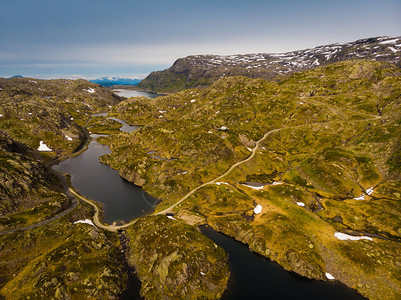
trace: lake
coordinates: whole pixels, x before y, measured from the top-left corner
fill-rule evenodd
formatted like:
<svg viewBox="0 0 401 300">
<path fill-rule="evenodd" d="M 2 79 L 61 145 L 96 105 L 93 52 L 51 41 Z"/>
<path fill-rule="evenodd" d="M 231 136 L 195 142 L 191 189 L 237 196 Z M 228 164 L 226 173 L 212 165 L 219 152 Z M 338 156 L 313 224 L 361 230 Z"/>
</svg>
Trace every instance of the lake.
<svg viewBox="0 0 401 300">
<path fill-rule="evenodd" d="M 155 93 L 151 92 L 141 91 L 132 90 L 120 89 L 117 89 L 113 90 L 114 93 L 120 96 L 128 98 L 131 97 L 145 97 L 153 99 L 159 96 L 163 96 L 164 95 Z"/>
</svg>

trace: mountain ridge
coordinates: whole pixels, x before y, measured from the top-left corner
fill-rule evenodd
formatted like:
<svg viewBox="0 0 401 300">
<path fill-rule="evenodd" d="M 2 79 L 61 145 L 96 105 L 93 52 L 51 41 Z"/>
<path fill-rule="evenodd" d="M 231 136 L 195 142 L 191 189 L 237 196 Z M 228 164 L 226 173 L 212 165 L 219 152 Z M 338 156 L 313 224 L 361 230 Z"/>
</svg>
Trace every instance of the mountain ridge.
<svg viewBox="0 0 401 300">
<path fill-rule="evenodd" d="M 171 67 L 162 71 L 155 71 L 150 74 L 138 84 L 138 88 L 159 92 L 172 92 L 189 88 L 209 86 L 218 79 L 225 76 L 243 76 L 253 78 L 260 78 L 277 81 L 293 73 L 345 60 L 362 59 L 369 59 L 388 62 L 400 66 L 401 46 L 401 37 L 386 37 L 382 36 L 357 40 L 353 42 L 323 45 L 312 48 L 281 53 L 270 53 L 244 54 L 223 56 L 217 55 L 194 55 L 177 59 Z"/>
</svg>

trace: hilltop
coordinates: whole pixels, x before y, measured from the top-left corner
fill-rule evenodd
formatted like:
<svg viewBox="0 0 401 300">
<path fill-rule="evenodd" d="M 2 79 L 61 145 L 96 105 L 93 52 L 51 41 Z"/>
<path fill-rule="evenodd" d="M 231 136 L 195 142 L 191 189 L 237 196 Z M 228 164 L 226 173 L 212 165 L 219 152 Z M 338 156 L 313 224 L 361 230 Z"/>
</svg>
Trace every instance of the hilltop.
<svg viewBox="0 0 401 300">
<path fill-rule="evenodd" d="M 342 44 L 338 43 L 320 46 L 310 49 L 271 54 L 266 53 L 224 56 L 214 55 L 196 55 L 178 59 L 169 69 L 153 72 L 138 84 L 138 88 L 158 92 L 172 92 L 184 89 L 208 86 L 220 78 L 226 76 L 244 76 L 252 78 L 260 78 L 277 81 L 293 73 L 341 61 L 357 59 L 366 59 L 389 62 L 400 66 L 401 46 L 401 37 L 375 37 Z"/>
<path fill-rule="evenodd" d="M 100 140 L 110 146 L 112 153 L 100 159 L 119 171 L 121 176 L 142 187 L 151 194 L 163 200 L 156 210 L 160 212 L 166 209 L 184 220 L 199 220 L 248 245 L 253 250 L 277 262 L 286 269 L 313 279 L 326 279 L 327 273 L 371 299 L 396 298 L 401 294 L 400 264 L 401 216 L 400 156 L 401 134 L 401 69 L 387 62 L 358 60 L 340 62 L 293 74 L 278 82 L 242 77 L 223 77 L 207 88 L 187 90 L 154 99 L 130 98 L 113 107 L 113 114 L 133 124 L 145 125 L 135 132 L 112 135 Z M 355 241 L 339 240 L 347 234 L 363 238 Z"/>
</svg>

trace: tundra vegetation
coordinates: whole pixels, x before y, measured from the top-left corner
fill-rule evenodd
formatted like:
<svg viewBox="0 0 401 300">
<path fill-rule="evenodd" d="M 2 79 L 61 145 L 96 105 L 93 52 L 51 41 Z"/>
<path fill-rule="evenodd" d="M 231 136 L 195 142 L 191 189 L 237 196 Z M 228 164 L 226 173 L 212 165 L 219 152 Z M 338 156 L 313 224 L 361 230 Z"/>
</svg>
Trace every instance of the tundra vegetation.
<svg viewBox="0 0 401 300">
<path fill-rule="evenodd" d="M 132 124 L 143 126 L 136 132 L 110 135 L 99 139 L 111 148 L 111 154 L 101 157 L 101 161 L 119 170 L 121 176 L 142 187 L 152 195 L 163 200 L 156 209 L 161 212 L 173 205 L 194 188 L 209 182 L 171 210 L 179 219 L 192 220 L 191 216 L 248 245 L 253 250 L 277 262 L 285 268 L 307 277 L 324 280 L 327 273 L 371 299 L 395 299 L 401 296 L 400 248 L 401 228 L 401 175 L 400 171 L 401 131 L 401 69 L 386 62 L 359 60 L 341 62 L 291 75 L 278 82 L 240 77 L 223 77 L 207 88 L 186 90 L 155 99 L 131 98 L 116 105 L 111 110 L 112 114 Z M 337 232 L 371 237 L 371 240 L 340 240 L 333 235 Z M 249 157 L 254 150 L 255 156 L 219 179 L 232 165 Z M 255 213 L 257 204 L 262 207 L 261 213 Z M 256 144 L 267 133 L 266 138 Z"/>
<path fill-rule="evenodd" d="M 24 78 L 0 79 L 0 168 L 2 176 L 0 182 L 0 298 L 13 299 L 117 299 L 126 288 L 127 275 L 124 263 L 127 259 L 122 253 L 123 248 L 117 234 L 97 228 L 89 221 L 94 213 L 93 208 L 66 195 L 66 184 L 48 166 L 55 161 L 74 155 L 87 141 L 89 133 L 107 134 L 118 133 L 121 124 L 103 116 L 91 116 L 96 112 L 104 112 L 121 100 L 107 89 L 82 80 L 40 80 Z M 223 250 L 190 226 L 180 221 L 171 222 L 164 216 L 141 219 L 144 229 L 149 230 L 149 225 L 159 229 L 154 236 L 134 225 L 127 233 L 131 246 L 126 254 L 143 282 L 141 293 L 147 297 L 158 297 L 168 291 L 170 296 L 179 288 L 184 294 L 188 292 L 196 297 L 219 298 L 225 289 L 229 276 L 227 256 Z M 149 259 L 159 266 L 151 271 L 161 276 L 154 278 L 144 271 Z M 168 288 L 159 290 L 150 287 L 158 283 L 169 284 Z M 184 252 L 172 253 L 178 245 Z M 169 241 L 162 238 L 162 234 L 169 234 Z M 43 143 L 50 151 L 41 151 Z M 146 247 L 139 248 L 140 243 L 146 243 Z"/>
<path fill-rule="evenodd" d="M 3 175 L 0 179 L 0 295 L 9 299 L 18 298 L 96 299 L 117 298 L 127 284 L 123 261 L 127 260 L 142 281 L 141 294 L 148 298 L 172 298 L 180 293 L 200 298 L 218 298 L 224 291 L 229 275 L 226 255 L 223 250 L 198 232 L 191 225 L 206 224 L 248 245 L 254 251 L 303 276 L 321 280 L 327 280 L 327 273 L 371 299 L 396 299 L 401 297 L 401 206 L 401 69 L 387 62 L 360 60 L 340 62 L 290 75 L 274 83 L 260 78 L 222 77 L 207 88 L 186 90 L 155 99 L 131 98 L 123 101 L 109 91 L 87 81 L 19 79 L 0 79 L 0 168 Z M 106 133 L 97 140 L 109 146 L 112 152 L 100 160 L 118 170 L 122 177 L 140 186 L 163 201 L 156 207 L 156 212 L 167 210 L 175 214 L 173 219 L 161 215 L 143 217 L 126 229 L 128 250 L 123 255 L 117 234 L 77 222 L 91 218 L 94 209 L 81 201 L 76 208 L 59 177 L 49 169 L 50 162 L 73 154 L 85 144 L 89 130 L 94 133 Z M 91 113 L 109 111 L 111 115 L 141 127 L 132 133 L 118 131 L 119 123 L 101 116 L 92 118 Z M 360 240 L 339 240 L 338 232 L 365 238 Z M 70 213 L 42 225 L 37 225 L 69 209 Z M 53 151 L 38 151 L 42 142 Z M 177 205 L 180 200 L 197 187 L 195 192 Z"/>
</svg>

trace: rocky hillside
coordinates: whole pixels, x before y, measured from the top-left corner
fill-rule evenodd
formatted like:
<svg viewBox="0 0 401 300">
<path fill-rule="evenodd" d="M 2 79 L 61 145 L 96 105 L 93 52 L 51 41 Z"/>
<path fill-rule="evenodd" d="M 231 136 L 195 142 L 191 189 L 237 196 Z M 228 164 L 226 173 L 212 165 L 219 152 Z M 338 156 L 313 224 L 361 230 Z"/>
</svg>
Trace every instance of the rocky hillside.
<svg viewBox="0 0 401 300">
<path fill-rule="evenodd" d="M 401 67 L 400 57 L 401 53 L 401 37 L 379 37 L 375 38 L 363 39 L 343 44 L 333 44 L 321 46 L 315 48 L 284 53 L 270 54 L 266 53 L 224 56 L 210 55 L 197 55 L 178 59 L 170 68 L 163 71 L 152 72 L 148 77 L 138 84 L 138 88 L 159 92 L 171 92 L 189 88 L 207 86 L 224 76 L 235 76 L 239 75 L 254 78 L 263 78 L 269 80 L 279 80 L 292 73 L 317 67 L 341 61 L 356 59 L 367 59 L 390 62 Z"/>
<path fill-rule="evenodd" d="M 129 262 L 134 266 L 137 273 L 142 282 L 141 295 L 148 299 L 220 299 L 226 287 L 229 277 L 228 258 L 224 250 L 199 232 L 195 228 L 173 218 L 164 216 L 151 216 L 140 219 L 127 230 L 130 245 Z"/>
<path fill-rule="evenodd" d="M 89 120 L 92 113 L 99 111 L 106 111 L 111 106 L 119 102 L 120 98 L 107 89 L 101 87 L 96 84 L 83 80 L 42 80 L 23 78 L 0 79 L 0 130 L 8 133 L 10 137 L 24 144 L 33 149 L 38 149 L 43 142 L 51 151 L 42 151 L 41 154 L 51 157 L 56 157 L 72 153 L 83 144 L 86 138 L 82 126 Z"/>
<path fill-rule="evenodd" d="M 111 146 L 112 153 L 100 159 L 118 170 L 123 177 L 143 187 L 151 194 L 164 200 L 156 209 L 160 211 L 171 206 L 193 189 L 209 182 L 173 209 L 177 218 L 189 214 L 203 217 L 207 223 L 222 232 L 248 244 L 251 249 L 277 262 L 285 268 L 307 277 L 324 280 L 331 276 L 373 299 L 392 299 L 401 296 L 400 250 L 401 232 L 401 163 L 400 159 L 401 141 L 401 68 L 386 62 L 358 60 L 336 63 L 306 71 L 296 73 L 279 82 L 241 77 L 223 77 L 208 88 L 187 90 L 154 99 L 134 98 L 124 101 L 113 107 L 112 112 L 132 123 L 145 125 L 135 132 L 113 135 L 101 141 Z M 235 164 L 239 164 L 227 174 L 220 177 Z"/>
</svg>

